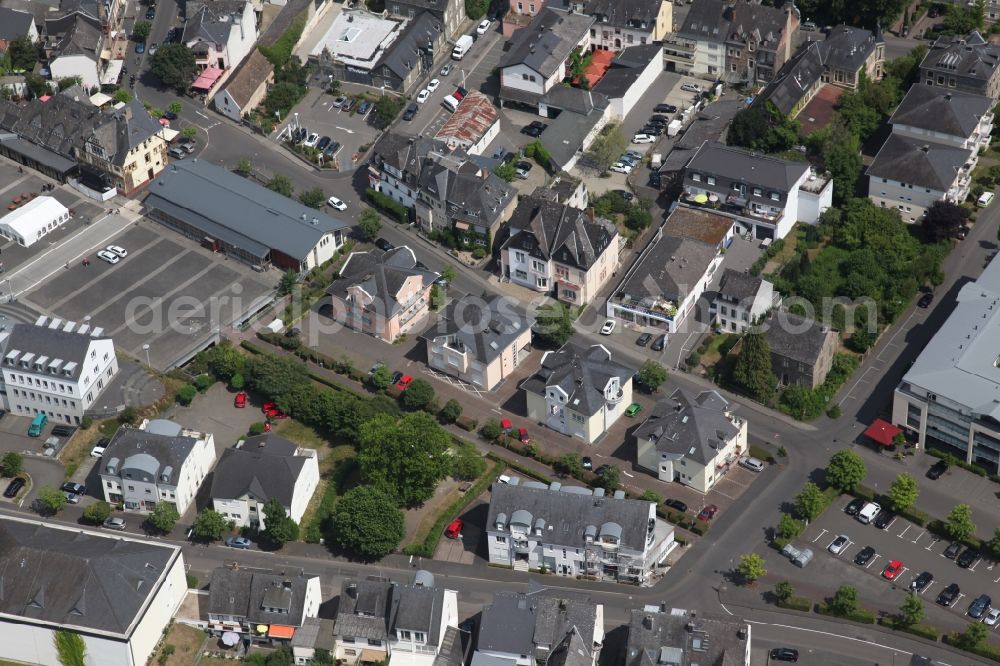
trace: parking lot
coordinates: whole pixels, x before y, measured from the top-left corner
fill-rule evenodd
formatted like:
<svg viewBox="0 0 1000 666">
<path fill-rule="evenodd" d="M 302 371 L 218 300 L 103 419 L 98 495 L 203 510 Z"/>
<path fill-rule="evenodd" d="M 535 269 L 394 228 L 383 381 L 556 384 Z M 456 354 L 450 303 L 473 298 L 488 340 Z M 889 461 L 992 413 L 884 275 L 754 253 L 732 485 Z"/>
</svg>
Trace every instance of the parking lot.
<svg viewBox="0 0 1000 666">
<path fill-rule="evenodd" d="M 955 560 L 945 557 L 944 553 L 950 543 L 897 516 L 882 530 L 872 524 L 865 525 L 843 511 L 849 500 L 841 497 L 815 524 L 809 526 L 799 540 L 806 543 L 816 554 L 808 569 L 817 564 L 820 571 L 827 569 L 837 582 L 833 586 L 847 584 L 876 593 L 883 585 L 887 591 L 898 591 L 899 597 L 923 571 L 929 572 L 934 578 L 919 594 L 928 608 L 932 607 L 943 589 L 952 582 L 960 587 L 959 595 L 947 608 L 959 617 L 965 617 L 970 602 L 983 592 L 1000 602 L 1000 568 L 991 560 L 977 557 L 968 568 L 958 566 Z M 883 572 L 891 560 L 899 560 L 903 565 L 895 579 L 891 582 L 883 577 Z M 876 553 L 864 566 L 856 564 L 855 559 L 859 552 L 869 545 Z M 827 549 L 838 535 L 845 535 L 849 541 L 836 556 Z M 810 571 L 810 578 L 825 578 L 814 571 Z M 991 630 L 998 631 L 999 623 Z"/>
<path fill-rule="evenodd" d="M 337 168 L 342 171 L 353 169 L 356 165 L 352 159 L 362 145 L 371 145 L 380 133 L 370 122 L 373 118 L 371 110 L 363 116 L 357 112 L 359 104 L 355 103 L 349 112 L 333 106 L 335 97 L 318 88 L 310 88 L 309 92 L 303 100 L 286 118 L 286 122 L 281 128 L 301 126 L 323 137 L 329 137 L 342 145 L 334 157 Z M 371 89 L 344 84 L 342 90 L 344 95 L 354 95 Z"/>
<path fill-rule="evenodd" d="M 108 241 L 125 249 L 129 255 L 113 266 L 92 256 L 88 267 L 75 262 L 65 269 L 58 270 L 40 286 L 27 293 L 24 298 L 53 316 L 78 322 L 87 321 L 113 338 L 117 347 L 144 361 L 159 369 L 166 369 L 221 328 L 231 324 L 234 319 L 268 301 L 280 276 L 277 270 L 262 274 L 237 261 L 218 256 L 160 225 L 145 220 L 129 227 Z"/>
</svg>

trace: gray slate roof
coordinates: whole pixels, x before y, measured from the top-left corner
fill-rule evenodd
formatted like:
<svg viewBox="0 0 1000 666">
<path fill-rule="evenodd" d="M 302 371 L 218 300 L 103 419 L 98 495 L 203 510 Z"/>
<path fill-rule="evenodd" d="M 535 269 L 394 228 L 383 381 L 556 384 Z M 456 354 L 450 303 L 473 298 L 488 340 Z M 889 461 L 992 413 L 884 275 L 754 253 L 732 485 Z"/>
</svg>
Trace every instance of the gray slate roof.
<svg viewBox="0 0 1000 666">
<path fill-rule="evenodd" d="M 271 433 L 247 438 L 242 446 L 229 448 L 224 451 L 214 471 L 210 497 L 221 499 L 234 499 L 250 496 L 262 503 L 273 497 L 278 499 L 286 508 L 291 506 L 296 481 L 305 463 L 305 457 L 294 455 L 298 445 Z"/>
<path fill-rule="evenodd" d="M 698 611 L 697 615 L 679 609 L 663 610 L 645 608 L 631 610 L 624 666 L 659 666 L 666 663 L 682 666 L 733 666 L 744 663 L 749 639 L 740 635 L 740 631 L 747 631 L 747 626 L 743 619 Z"/>
<path fill-rule="evenodd" d="M 934 335 L 903 378 L 903 384 L 908 383 L 962 406 L 976 415 L 985 415 L 1000 422 L 1000 370 L 995 362 L 1000 339 L 1000 260 L 993 259 L 975 282 L 965 284 L 958 293 L 956 307 Z"/>
<path fill-rule="evenodd" d="M 384 640 L 398 629 L 425 632 L 428 645 L 437 645 L 444 604 L 444 588 L 415 585 L 400 585 L 376 576 L 370 576 L 365 579 L 345 579 L 342 583 L 334 632 L 336 636 Z"/>
<path fill-rule="evenodd" d="M 117 431 L 108 445 L 101 460 L 101 474 L 110 474 L 108 468 L 114 460 L 116 469 L 113 475 L 136 480 L 158 484 L 176 485 L 184 462 L 199 440 L 184 436 L 159 434 L 136 428 L 124 427 Z M 166 480 L 160 477 L 166 473 Z"/>
<path fill-rule="evenodd" d="M 441 37 L 443 29 L 442 22 L 428 11 L 422 11 L 415 18 L 409 21 L 399 36 L 384 52 L 381 59 L 371 70 L 381 72 L 380 68 L 387 67 L 401 79 L 405 80 L 412 70 L 420 68 L 421 58 L 420 51 L 426 48 L 428 41 L 436 44 Z"/>
<path fill-rule="evenodd" d="M 624 49 L 612 60 L 611 67 L 592 89 L 610 98 L 617 98 L 623 96 L 635 82 L 651 61 L 662 59 L 662 45 L 658 43 L 631 46 Z M 642 4 L 654 11 L 658 9 L 659 3 L 642 0 Z M 618 4 L 605 0 L 598 0 L 610 4 Z M 655 26 L 651 24 L 649 28 L 651 31 Z M 655 14 L 651 23 L 655 24 Z"/>
<path fill-rule="evenodd" d="M 768 328 L 766 334 L 771 353 L 809 365 L 814 364 L 832 330 L 813 320 L 809 320 L 789 312 L 781 311 L 773 313 L 767 321 Z"/>
<path fill-rule="evenodd" d="M 965 78 L 970 78 L 985 82 L 992 78 L 1000 61 L 1000 46 L 988 43 L 979 32 L 974 31 L 965 36 L 939 37 L 931 46 L 920 65 L 921 71 L 929 70 L 935 72 L 950 72 Z"/>
<path fill-rule="evenodd" d="M 535 323 L 524 311 L 514 306 L 510 300 L 499 295 L 493 295 L 486 299 L 467 295 L 459 299 L 450 301 L 435 323 L 422 334 L 420 338 L 430 341 L 442 337 L 455 337 L 455 342 L 460 342 L 480 362 L 488 364 L 500 355 L 520 335 Z"/>
<path fill-rule="evenodd" d="M 678 458 L 689 458 L 703 465 L 709 465 L 714 461 L 719 449 L 739 433 L 739 429 L 731 423 L 726 414 L 730 410 L 729 403 L 715 390 L 701 392 L 697 396 L 678 387 L 671 396 L 657 402 L 648 418 L 634 431 L 637 440 L 652 440 L 659 452 L 670 454 Z"/>
<path fill-rule="evenodd" d="M 886 178 L 942 192 L 946 192 L 956 179 L 960 168 L 972 157 L 971 151 L 948 144 L 936 143 L 893 133 L 886 140 L 866 172 L 871 177 Z M 872 183 L 870 188 L 873 192 L 877 187 L 877 183 Z"/>
<path fill-rule="evenodd" d="M 649 253 L 645 255 L 626 281 L 620 286 L 618 293 L 637 300 L 647 300 L 651 303 L 661 297 L 679 303 L 690 293 L 704 275 L 708 267 L 717 255 L 718 249 L 711 244 L 691 239 L 665 235 L 658 240 Z"/>
<path fill-rule="evenodd" d="M 496 532 L 497 519 L 502 513 L 506 517 L 505 530 L 516 512 L 525 512 L 532 527 L 539 518 L 545 521 L 546 535 L 539 540 L 561 546 L 583 547 L 586 543 L 585 534 L 589 526 L 595 528 L 597 534 L 621 532 L 620 547 L 640 553 L 644 551 L 649 527 L 649 514 L 650 502 L 631 499 L 593 496 L 589 490 L 575 487 L 575 493 L 566 486 L 556 489 L 546 487 L 536 488 L 531 483 L 518 485 L 493 484 L 486 530 Z M 480 648 L 484 642 L 480 634 Z"/>
<path fill-rule="evenodd" d="M 822 47 L 825 64 L 830 69 L 838 69 L 848 71 L 857 71 L 864 63 L 879 43 L 885 43 L 880 30 L 875 33 L 866 29 L 841 24 L 833 28 L 827 38 L 819 43 Z"/>
<path fill-rule="evenodd" d="M 160 133 L 162 128 L 158 121 L 153 119 L 139 100 L 133 98 L 122 108 L 112 112 L 114 121 L 106 123 L 95 129 L 90 140 L 103 147 L 107 154 L 112 156 L 111 161 L 115 165 L 124 166 L 129 152 Z"/>
<path fill-rule="evenodd" d="M 546 352 L 543 356 L 539 370 L 522 382 L 521 388 L 538 395 L 545 395 L 547 387 L 558 386 L 567 394 L 566 408 L 587 415 L 596 414 L 606 403 L 604 390 L 613 378 L 618 378 L 620 386 L 624 386 L 635 375 L 636 369 L 612 360 L 611 354 L 602 344 L 584 348 L 571 341 L 557 351 Z"/>
<path fill-rule="evenodd" d="M 445 203 L 449 219 L 453 221 L 463 221 L 473 225 L 490 227 L 498 221 L 512 198 L 518 193 L 513 186 L 505 182 L 488 169 L 484 169 L 469 161 L 462 163 L 456 168 L 453 160 L 436 159 L 427 156 L 422 162 L 417 181 L 419 189 L 434 200 Z"/>
<path fill-rule="evenodd" d="M 78 55 L 83 55 L 87 56 L 96 63 L 98 59 L 97 48 L 101 39 L 101 31 L 99 25 L 95 21 L 78 13 L 74 13 L 55 19 L 46 20 L 45 24 L 52 48 L 52 60 L 61 56 Z"/>
<path fill-rule="evenodd" d="M 967 139 L 978 126 L 982 117 L 990 112 L 994 102 L 990 97 L 934 86 L 912 85 L 890 118 L 890 123 L 904 125 Z"/>
<path fill-rule="evenodd" d="M 617 230 L 611 222 L 602 218 L 591 218 L 585 211 L 531 195 L 520 199 L 508 222 L 511 235 L 502 248 L 523 250 L 532 256 L 546 260 L 550 259 L 585 270 L 589 269 L 617 237 Z"/>
<path fill-rule="evenodd" d="M 479 631 L 478 650 L 523 655 L 534 655 L 543 661 L 547 659 L 551 650 L 561 645 L 574 632 L 586 640 L 580 645 L 590 653 L 594 648 L 592 641 L 596 620 L 596 606 L 585 593 L 544 588 L 531 581 L 527 593 L 504 591 L 494 593 L 493 602 L 483 608 Z M 516 486 L 503 486 L 508 489 Z"/>
<path fill-rule="evenodd" d="M 684 37 L 706 41 L 722 42 L 727 38 L 729 29 L 729 22 L 726 18 L 726 4 L 720 0 L 696 0 L 690 7 L 684 22 L 678 34 Z"/>
<path fill-rule="evenodd" d="M 13 41 L 29 33 L 31 25 L 34 21 L 34 17 L 31 13 L 19 10 L 11 9 L 4 7 L 0 7 L 0 40 Z"/>
<path fill-rule="evenodd" d="M 737 271 L 731 268 L 726 268 L 721 277 L 719 291 L 720 295 L 730 299 L 742 302 L 753 298 L 759 293 L 763 280 L 759 277 L 746 272 Z"/>
<path fill-rule="evenodd" d="M 327 295 L 343 298 L 348 288 L 360 285 L 369 294 L 382 303 L 382 309 L 378 312 L 388 317 L 396 313 L 402 306 L 395 297 L 407 279 L 416 276 L 421 278 L 424 286 L 428 285 L 437 277 L 439 273 L 417 267 L 417 260 L 412 250 L 405 245 L 386 252 L 377 249 L 352 253 L 348 258 L 340 272 L 341 278 L 334 281 L 327 290 Z"/>
<path fill-rule="evenodd" d="M 107 115 L 89 102 L 78 102 L 64 95 L 55 95 L 45 102 L 36 99 L 26 103 L 17 103 L 0 99 L 0 129 L 10 131 L 25 140 L 57 155 L 75 160 L 76 151 L 82 150 L 86 138 L 98 127 L 107 122 Z"/>
<path fill-rule="evenodd" d="M 790 192 L 796 182 L 810 166 L 805 162 L 795 162 L 761 154 L 713 141 L 705 141 L 688 165 L 688 171 L 725 177 L 729 179 L 754 185 L 784 193 Z"/>
<path fill-rule="evenodd" d="M 225 169 L 197 159 L 171 163 L 149 186 L 149 194 L 144 203 L 147 208 L 157 208 L 203 231 L 208 235 L 223 240 L 263 258 L 272 249 L 299 260 L 309 254 L 325 234 L 348 229 L 348 224 L 263 187 Z"/>
<path fill-rule="evenodd" d="M 755 97 L 752 106 L 759 107 L 769 100 L 783 115 L 788 115 L 813 85 L 821 79 L 825 69 L 822 45 L 825 42 L 808 42 L 789 58 L 765 89 Z"/>
<path fill-rule="evenodd" d="M 41 622 L 129 636 L 144 614 L 146 605 L 162 584 L 165 571 L 172 566 L 180 551 L 175 547 L 88 531 L 78 528 L 63 528 L 2 516 L 0 523 L 0 613 L 24 618 L 26 622 Z"/>
<path fill-rule="evenodd" d="M 660 2 L 645 0 L 589 0 L 585 6 L 583 13 L 596 18 L 599 23 L 616 28 L 629 28 L 643 30 L 654 31 L 656 22 L 660 7 Z"/>
<path fill-rule="evenodd" d="M 304 622 L 305 597 L 308 581 L 315 577 L 296 569 L 285 571 L 263 572 L 223 566 L 216 569 L 212 572 L 207 613 L 243 617 L 251 624 L 275 624 L 297 627 Z M 283 613 L 271 609 L 282 609 Z"/>
<path fill-rule="evenodd" d="M 595 22 L 595 18 L 545 6 L 535 17 L 528 26 L 516 31 L 510 41 L 510 47 L 499 62 L 499 67 L 503 68 L 523 63 L 546 79 L 553 75 L 569 56 L 574 46 L 582 40 Z"/>
<path fill-rule="evenodd" d="M 58 359 L 63 361 L 58 376 L 74 380 L 79 379 L 87 361 L 86 355 L 91 343 L 97 340 L 108 340 L 107 336 L 93 337 L 88 334 L 83 334 L 29 324 L 18 323 L 13 326 L 3 346 L 4 358 L 14 350 L 22 352 L 18 358 L 29 352 L 34 354 L 34 361 L 47 356 L 49 364 Z M 75 363 L 76 367 L 67 376 L 64 371 L 69 363 Z"/>
<path fill-rule="evenodd" d="M 232 31 L 240 29 L 242 16 L 247 2 L 246 0 L 213 0 L 193 10 L 188 9 L 188 19 L 184 25 L 182 42 L 190 45 L 198 42 L 227 45 Z"/>
</svg>

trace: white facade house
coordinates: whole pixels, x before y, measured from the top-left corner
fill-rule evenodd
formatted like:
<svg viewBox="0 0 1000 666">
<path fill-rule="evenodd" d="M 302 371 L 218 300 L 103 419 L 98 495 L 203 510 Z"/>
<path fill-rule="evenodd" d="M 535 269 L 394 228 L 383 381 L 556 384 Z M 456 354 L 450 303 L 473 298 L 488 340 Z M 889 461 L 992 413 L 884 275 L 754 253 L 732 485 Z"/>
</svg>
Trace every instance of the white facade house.
<svg viewBox="0 0 1000 666">
<path fill-rule="evenodd" d="M 0 634 L 4 635 L 3 658 L 20 663 L 56 666 L 63 664 L 54 645 L 57 632 L 69 632 L 83 639 L 87 664 L 106 666 L 135 666 L 148 663 L 187 592 L 184 557 L 179 546 L 142 539 L 118 532 L 112 534 L 5 516 L 0 517 L 0 577 L 4 590 L 0 619 Z"/>
<path fill-rule="evenodd" d="M 56 199 L 48 196 L 41 196 L 36 198 L 0 219 L 0 235 L 9 240 L 14 241 L 24 247 L 29 247 L 50 232 L 68 222 L 70 218 L 69 210 Z"/>
<path fill-rule="evenodd" d="M 120 506 L 126 511 L 147 514 L 153 511 L 159 502 L 167 502 L 174 505 L 179 514 L 184 514 L 194 501 L 202 483 L 216 461 L 216 454 L 213 435 L 185 429 L 171 421 L 146 419 L 136 428 L 124 427 L 118 430 L 106 448 L 99 467 L 104 499 L 110 504 Z"/>
<path fill-rule="evenodd" d="M 531 103 L 560 84 L 567 74 L 567 63 L 574 50 L 588 51 L 591 43 L 590 30 L 596 21 L 593 17 L 547 6 L 541 9 L 528 26 L 516 32 L 510 40 L 510 47 L 499 61 L 501 90 L 500 99 Z"/>
<path fill-rule="evenodd" d="M 624 498 L 624 491 L 616 491 L 614 496 L 605 496 L 603 487 L 592 490 L 553 482 L 550 486 L 534 481 L 520 481 L 509 484 L 493 484 L 486 527 L 489 562 L 523 571 L 542 570 L 566 577 L 592 576 L 598 579 L 646 585 L 651 584 L 653 571 L 676 545 L 673 527 L 656 517 L 656 503 Z"/>
<path fill-rule="evenodd" d="M 214 510 L 240 526 L 261 530 L 265 529 L 263 507 L 270 498 L 277 498 L 293 521 L 299 522 L 319 482 L 318 460 L 314 450 L 299 446 L 272 433 L 245 439 L 223 452 L 213 477 L 211 496 Z"/>
<path fill-rule="evenodd" d="M 750 274 L 727 268 L 721 277 L 717 296 L 710 306 L 717 327 L 726 332 L 744 332 L 756 321 L 763 320 L 769 311 L 780 306 L 781 298 L 771 282 Z"/>
<path fill-rule="evenodd" d="M 197 66 L 203 70 L 210 67 L 222 70 L 230 69 L 239 65 L 252 50 L 257 39 L 257 21 L 253 3 L 248 1 L 237 8 L 233 2 L 205 4 L 185 22 L 182 42 L 194 52 Z"/>
<path fill-rule="evenodd" d="M 50 420 L 78 425 L 86 412 L 111 382 L 119 369 L 112 339 L 104 337 L 102 329 L 42 316 L 33 324 L 15 324 L 8 330 L 0 332 L 3 360 L 1 365 L 3 385 L 0 395 L 4 408 L 16 415 L 33 416 L 43 412 Z"/>
</svg>

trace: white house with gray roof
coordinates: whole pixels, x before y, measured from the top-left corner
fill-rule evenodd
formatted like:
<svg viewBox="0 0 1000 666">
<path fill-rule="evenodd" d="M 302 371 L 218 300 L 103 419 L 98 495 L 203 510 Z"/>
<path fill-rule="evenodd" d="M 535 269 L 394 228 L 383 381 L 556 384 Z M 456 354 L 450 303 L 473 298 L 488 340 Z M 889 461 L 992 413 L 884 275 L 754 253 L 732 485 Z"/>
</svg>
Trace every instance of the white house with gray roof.
<svg viewBox="0 0 1000 666">
<path fill-rule="evenodd" d="M 919 81 L 927 86 L 963 91 L 986 96 L 996 100 L 1000 93 L 1000 46 L 988 42 L 978 31 L 972 31 L 967 35 L 941 36 L 932 43 L 920 65 Z"/>
<path fill-rule="evenodd" d="M 656 517 L 656 503 L 624 498 L 624 491 L 616 491 L 614 496 L 606 496 L 603 488 L 591 489 L 554 482 L 550 485 L 519 479 L 507 484 L 494 483 L 485 530 L 489 563 L 524 571 L 541 569 L 562 576 L 592 576 L 596 579 L 650 585 L 654 570 L 675 546 L 673 526 Z"/>
<path fill-rule="evenodd" d="M 42 412 L 52 421 L 79 425 L 83 416 L 111 383 L 119 369 L 113 343 L 101 328 L 42 316 L 33 324 L 16 323 L 8 330 L 0 329 L 3 360 L 1 365 L 3 381 L 0 399 L 4 408 L 16 415 L 32 417 Z"/>
<path fill-rule="evenodd" d="M 258 36 L 256 16 L 253 3 L 246 0 L 214 0 L 188 9 L 181 42 L 193 51 L 197 64 L 202 71 L 210 67 L 225 71 L 238 66 L 253 48 Z"/>
<path fill-rule="evenodd" d="M 349 228 L 347 223 L 263 187 L 225 169 L 196 158 L 170 164 L 151 185 L 144 203 L 149 217 L 220 252 L 255 266 L 271 267 L 298 272 L 307 271 L 330 260 L 344 244 Z"/>
<path fill-rule="evenodd" d="M 797 162 L 761 154 L 713 141 L 705 141 L 684 169 L 681 200 L 690 204 L 708 207 L 737 221 L 737 233 L 751 232 L 756 239 L 782 239 L 797 222 L 816 225 L 821 214 L 832 205 L 833 181 L 829 176 L 814 171 L 807 162 Z"/>
<path fill-rule="evenodd" d="M 294 568 L 275 569 L 271 571 L 242 568 L 235 562 L 232 566 L 220 566 L 212 572 L 206 608 L 207 614 L 207 628 L 210 635 L 218 637 L 227 632 L 238 633 L 241 639 L 256 644 L 272 646 L 289 644 L 307 619 L 317 617 L 322 600 L 320 577 Z"/>
<path fill-rule="evenodd" d="M 337 615 L 334 627 L 335 648 L 333 657 L 349 664 L 380 662 L 387 659 L 390 666 L 434 666 L 440 657 L 450 664 L 453 651 L 463 654 L 463 640 L 458 628 L 457 591 L 435 585 L 435 578 L 430 572 L 419 570 L 410 584 L 402 585 L 374 575 L 364 579 L 346 579 L 342 582 Z M 460 657 L 459 665 L 465 660 Z"/>
<path fill-rule="evenodd" d="M 137 428 L 125 427 L 118 430 L 107 447 L 99 463 L 99 471 L 104 501 L 130 512 L 147 514 L 153 511 L 159 502 L 167 502 L 174 505 L 179 514 L 184 514 L 194 501 L 202 483 L 216 462 L 214 436 L 210 433 L 202 433 L 186 429 L 173 421 L 159 419 L 151 420 L 146 419 Z"/>
<path fill-rule="evenodd" d="M 939 199 L 961 204 L 966 198 L 972 186 L 972 173 L 978 162 L 979 154 L 989 146 L 993 122 L 993 99 L 987 96 L 939 87 L 913 85 L 889 119 L 893 130 L 868 169 L 869 198 L 879 206 L 897 209 L 904 221 L 915 222 L 921 219 L 928 208 Z"/>
<path fill-rule="evenodd" d="M 718 666 L 751 666 L 751 625 L 737 616 L 699 612 L 653 604 L 631 610 L 624 666 L 694 666 L 698 664 Z"/>
<path fill-rule="evenodd" d="M 747 449 L 747 422 L 734 414 L 730 405 L 717 391 L 711 390 L 694 395 L 682 389 L 676 389 L 670 397 L 657 402 L 649 416 L 633 433 L 637 444 L 637 465 L 655 475 L 660 481 L 678 482 L 706 494 L 735 465 L 739 458 Z"/>
<path fill-rule="evenodd" d="M 494 593 L 492 603 L 484 607 L 482 611 L 477 649 L 470 666 L 596 666 L 605 640 L 603 605 L 594 603 L 587 593 L 546 588 L 533 580 L 529 580 L 527 592 L 503 591 Z"/>
<path fill-rule="evenodd" d="M 612 360 L 611 352 L 601 344 L 585 348 L 569 342 L 557 351 L 547 351 L 542 357 L 540 367 L 536 373 L 523 381 L 520 386 L 525 395 L 529 419 L 547 426 L 567 436 L 581 439 L 589 444 L 595 443 L 623 414 L 632 401 L 632 378 L 637 369 Z"/>
<path fill-rule="evenodd" d="M 757 276 L 727 268 L 723 272 L 716 297 L 710 307 L 716 326 L 726 332 L 744 332 L 755 322 L 763 319 L 769 311 L 780 306 L 781 302 L 780 293 L 776 292 L 772 283 Z"/>
<path fill-rule="evenodd" d="M 1000 260 L 994 258 L 976 281 L 964 285 L 958 293 L 956 306 L 903 377 L 893 395 L 892 422 L 913 435 L 919 447 L 931 446 L 951 452 L 967 462 L 979 464 L 992 473 L 1000 472 L 1000 327 Z"/>
<path fill-rule="evenodd" d="M 0 523 L 0 631 L 3 637 L 3 658 L 19 663 L 58 666 L 64 663 L 56 651 L 55 639 L 58 632 L 67 632 L 82 639 L 88 662 L 105 666 L 132 666 L 148 663 L 182 601 L 187 597 L 186 569 L 182 551 L 178 546 L 133 537 L 123 532 L 107 533 L 2 515 Z"/>
</svg>

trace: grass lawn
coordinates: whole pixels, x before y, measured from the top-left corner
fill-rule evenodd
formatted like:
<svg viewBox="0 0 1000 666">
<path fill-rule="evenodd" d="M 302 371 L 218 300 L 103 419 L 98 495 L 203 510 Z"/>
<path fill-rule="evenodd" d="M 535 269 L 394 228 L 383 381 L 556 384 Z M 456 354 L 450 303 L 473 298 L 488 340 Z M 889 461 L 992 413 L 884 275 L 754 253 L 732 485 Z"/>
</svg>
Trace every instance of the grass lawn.
<svg viewBox="0 0 1000 666">
<path fill-rule="evenodd" d="M 289 440 L 303 446 L 320 451 L 320 458 L 324 457 L 322 450 L 327 446 L 328 442 L 322 438 L 316 430 L 293 419 L 288 418 L 279 422 L 278 427 L 274 429 L 276 433 Z"/>
<path fill-rule="evenodd" d="M 706 353 L 701 356 L 701 362 L 703 366 L 708 367 L 714 364 L 720 360 L 722 356 L 720 347 L 731 349 L 740 338 L 740 334 L 734 333 L 725 333 L 714 335 L 708 346 Z"/>
<path fill-rule="evenodd" d="M 334 483 L 334 471 L 340 463 L 355 455 L 355 448 L 346 444 L 340 444 L 329 449 L 320 461 L 320 481 L 300 521 L 300 525 L 304 527 L 312 524 L 316 517 L 317 512 L 319 511 L 328 492 L 329 484 Z M 306 537 L 303 532 L 302 537 Z M 326 509 L 330 510 L 331 506 Z"/>
<path fill-rule="evenodd" d="M 174 623 L 164 641 L 164 645 L 174 645 L 174 652 L 166 658 L 165 666 L 190 666 L 195 663 L 196 657 L 199 653 L 207 634 L 202 631 L 180 623 Z"/>
<path fill-rule="evenodd" d="M 784 239 L 784 244 L 780 252 L 779 252 L 767 262 L 764 268 L 761 272 L 761 276 L 775 272 L 795 255 L 796 246 L 799 240 L 799 229 L 795 228 L 792 233 L 787 234 Z"/>
</svg>

